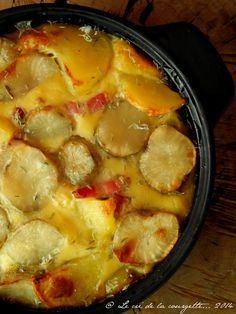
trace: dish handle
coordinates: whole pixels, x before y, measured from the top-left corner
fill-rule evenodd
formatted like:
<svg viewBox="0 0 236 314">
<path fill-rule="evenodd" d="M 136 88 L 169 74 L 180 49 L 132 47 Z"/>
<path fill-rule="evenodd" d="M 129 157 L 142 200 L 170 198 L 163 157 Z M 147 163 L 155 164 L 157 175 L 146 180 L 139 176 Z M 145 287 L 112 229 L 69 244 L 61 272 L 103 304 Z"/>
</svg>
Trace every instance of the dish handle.
<svg viewBox="0 0 236 314">
<path fill-rule="evenodd" d="M 164 49 L 183 72 L 196 92 L 199 99 L 203 106 L 210 126 L 214 127 L 234 96 L 234 84 L 232 78 L 221 57 L 217 51 L 210 42 L 208 38 L 195 26 L 186 22 L 178 22 L 176 23 L 142 28 L 142 31 L 154 42 Z"/>
</svg>

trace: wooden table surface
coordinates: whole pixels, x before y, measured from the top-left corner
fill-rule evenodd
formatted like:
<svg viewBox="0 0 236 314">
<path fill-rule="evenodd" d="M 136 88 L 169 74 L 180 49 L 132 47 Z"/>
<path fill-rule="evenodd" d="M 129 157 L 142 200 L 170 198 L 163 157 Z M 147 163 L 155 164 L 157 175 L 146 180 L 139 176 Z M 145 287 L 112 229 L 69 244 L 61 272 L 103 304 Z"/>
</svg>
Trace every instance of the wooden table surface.
<svg viewBox="0 0 236 314">
<path fill-rule="evenodd" d="M 199 238 L 195 246 L 183 264 L 167 283 L 142 303 L 139 309 L 129 309 L 126 314 L 139 313 L 143 314 L 158 313 L 210 313 L 236 313 L 236 97 L 231 104 L 216 126 L 214 131 L 216 148 L 216 171 L 215 184 L 213 196 L 206 220 Z M 200 28 L 209 38 L 220 53 L 236 83 L 236 0 L 96 0 L 72 0 L 67 3 L 86 5 L 103 10 L 122 17 L 133 22 L 147 26 L 179 21 L 191 22 Z M 24 4 L 46 2 L 55 2 L 53 1 L 40 1 L 0 0 L 0 9 Z M 205 308 L 199 309 L 199 302 L 204 303 Z M 58 4 L 64 1 L 57 0 Z M 187 308 L 188 304 L 192 308 Z"/>
</svg>

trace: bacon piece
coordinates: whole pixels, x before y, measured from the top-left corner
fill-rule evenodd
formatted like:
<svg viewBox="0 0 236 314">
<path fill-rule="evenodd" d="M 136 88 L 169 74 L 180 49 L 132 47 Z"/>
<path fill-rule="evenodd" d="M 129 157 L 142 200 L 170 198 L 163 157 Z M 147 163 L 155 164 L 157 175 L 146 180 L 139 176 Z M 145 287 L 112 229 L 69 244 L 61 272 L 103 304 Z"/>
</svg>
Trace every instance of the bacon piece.
<svg viewBox="0 0 236 314">
<path fill-rule="evenodd" d="M 119 176 L 115 178 L 114 178 L 101 182 L 95 184 L 90 186 L 88 185 L 80 187 L 73 191 L 72 193 L 75 198 L 97 197 L 110 197 L 120 192 L 126 187 L 129 182 L 129 178 L 128 178 L 124 176 Z"/>
<path fill-rule="evenodd" d="M 99 93 L 88 100 L 86 104 L 87 107 L 89 112 L 96 112 L 100 110 L 104 109 L 105 106 L 108 102 L 108 98 L 106 94 L 104 93 Z"/>
</svg>

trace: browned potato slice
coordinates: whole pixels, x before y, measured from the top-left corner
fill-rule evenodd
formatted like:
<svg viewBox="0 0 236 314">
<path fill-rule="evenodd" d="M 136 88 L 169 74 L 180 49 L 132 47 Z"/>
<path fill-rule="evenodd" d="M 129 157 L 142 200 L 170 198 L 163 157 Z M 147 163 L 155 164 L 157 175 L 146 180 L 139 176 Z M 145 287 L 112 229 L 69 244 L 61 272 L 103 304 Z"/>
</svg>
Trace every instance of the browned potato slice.
<svg viewBox="0 0 236 314">
<path fill-rule="evenodd" d="M 137 52 L 130 44 L 130 43 L 122 39 L 113 38 L 112 43 L 114 51 L 114 56 L 113 63 L 115 68 L 122 72 L 134 75 L 141 75 L 154 78 L 161 78 L 161 71 L 158 70 L 157 66 L 142 55 Z"/>
<path fill-rule="evenodd" d="M 50 107 L 44 107 L 31 111 L 26 120 L 24 131 L 28 140 L 35 145 L 45 149 L 51 152 L 56 151 L 72 134 L 72 121 L 66 116 L 60 112 L 56 108 Z"/>
<path fill-rule="evenodd" d="M 5 117 L 0 116 L 0 150 L 4 149 L 8 144 L 9 142 L 13 137 L 16 131 L 16 127 L 14 125 L 11 121 L 11 120 Z"/>
<path fill-rule="evenodd" d="M 65 78 L 72 92 L 78 92 L 79 94 L 90 91 L 93 86 L 101 80 L 103 79 L 110 67 L 112 56 L 112 49 L 109 37 L 105 34 L 92 29 L 91 27 L 81 27 L 68 25 L 52 24 L 45 24 L 36 31 L 25 32 L 20 39 L 19 45 L 26 51 L 32 49 L 38 49 L 40 52 L 53 54 L 56 58 L 63 72 Z"/>
<path fill-rule="evenodd" d="M 16 48 L 15 43 L 8 39 L 3 37 L 0 37 L 0 72 L 5 69 L 8 65 L 12 63 L 16 57 L 17 53 L 17 49 Z"/>
<path fill-rule="evenodd" d="M 0 210 L 0 248 L 1 246 L 6 239 L 8 234 L 9 225 L 9 221 L 6 213 L 1 207 Z"/>
<path fill-rule="evenodd" d="M 96 255 L 91 255 L 72 262 L 53 271 L 43 274 L 42 276 L 33 278 L 33 283 L 36 291 L 39 297 L 45 304 L 51 308 L 53 307 L 66 306 L 74 306 L 75 304 L 78 306 L 87 306 L 96 300 L 104 296 L 104 288 L 101 287 L 101 276 L 102 272 L 101 263 L 101 257 Z"/>
<path fill-rule="evenodd" d="M 130 270 L 126 267 L 122 267 L 113 274 L 112 275 L 106 282 L 105 288 L 106 290 L 106 294 L 110 296 L 118 293 L 136 281 L 137 277 L 138 276 L 134 276 Z"/>
<path fill-rule="evenodd" d="M 29 279 L 33 276 L 32 275 L 30 272 L 26 272 L 20 264 L 18 265 L 15 264 L 13 267 L 12 262 L 12 261 L 10 257 L 4 252 L 4 249 L 2 249 L 1 252 L 1 271 L 0 282 L 0 286 L 5 285 L 10 285 L 17 282 Z M 6 266 L 6 260 L 7 258 L 8 266 L 11 266 L 7 269 L 3 267 L 5 266 L 2 267 L 2 264 L 5 264 Z M 10 264 L 11 262 L 11 265 L 9 265 Z"/>
<path fill-rule="evenodd" d="M 11 97 L 18 97 L 23 95 L 43 81 L 57 73 L 59 73 L 59 69 L 53 58 L 36 53 L 33 54 L 20 56 L 2 72 L 0 74 L 0 80 L 2 88 L 1 87 L 0 93 L 3 93 L 2 89 L 5 87 Z"/>
<path fill-rule="evenodd" d="M 0 81 L 0 101 L 9 101 L 13 99 L 13 97 L 8 89 L 3 83 L 3 82 Z"/>
<path fill-rule="evenodd" d="M 76 209 L 82 225 L 86 228 L 86 233 L 88 232 L 90 238 L 97 243 L 101 243 L 111 239 L 113 235 L 115 229 L 116 223 L 114 215 L 114 212 L 116 208 L 116 204 L 113 198 L 99 199 L 94 198 L 90 198 L 78 199 L 76 203 L 77 209 Z"/>
<path fill-rule="evenodd" d="M 3 84 L 3 79 L 6 74 L 7 76 L 7 72 L 3 71 L 11 64 L 14 64 L 14 61 L 17 55 L 17 50 L 15 46 L 15 43 L 8 39 L 3 37 L 0 37 L 0 101 L 7 101 L 12 99 L 12 96 L 8 88 L 8 87 Z"/>
<path fill-rule="evenodd" d="M 135 264 L 146 264 L 159 262 L 167 256 L 175 244 L 178 238 L 179 226 L 178 221 L 175 215 L 169 213 L 159 212 L 133 212 L 126 215 L 119 224 L 115 233 L 113 243 L 113 251 L 121 262 Z"/>
<path fill-rule="evenodd" d="M 44 203 L 50 197 L 57 186 L 57 172 L 55 168 L 40 150 L 29 146 L 21 142 L 16 141 L 9 146 L 0 156 L 0 190 L 14 206 L 23 211 L 31 211 L 40 208 Z"/>
<path fill-rule="evenodd" d="M 32 307 L 43 307 L 40 303 L 40 301 L 35 292 L 32 284 L 31 280 L 27 279 L 29 280 L 22 280 L 14 282 L 10 284 L 5 284 L 0 286 L 0 297 L 5 300 L 15 302 L 19 302 L 22 304 L 28 305 Z"/>
<path fill-rule="evenodd" d="M 173 127 L 183 134 L 186 135 L 189 133 L 188 129 L 183 120 L 181 116 L 178 112 L 179 111 L 171 111 L 173 112 L 166 113 L 166 114 L 155 117 L 153 117 L 153 123 L 155 127 L 157 127 L 163 125 L 168 125 Z"/>
<path fill-rule="evenodd" d="M 175 110 L 181 107 L 185 102 L 185 101 L 178 93 L 173 91 L 164 83 L 157 79 L 153 79 L 139 75 L 120 74 L 121 89 L 124 94 L 125 98 L 133 105 L 139 109 L 145 112 L 150 116 L 154 116 L 167 113 Z"/>
<path fill-rule="evenodd" d="M 64 238 L 55 227 L 41 220 L 33 220 L 20 227 L 9 237 L 4 246 L 4 250 L 16 264 L 22 265 L 22 267 L 26 267 L 34 265 L 38 265 L 37 266 L 46 264 L 52 260 L 55 255 L 59 253 L 65 242 Z"/>
<path fill-rule="evenodd" d="M 148 137 L 149 133 L 149 120 L 147 115 L 133 106 L 126 101 L 120 100 L 108 107 L 102 116 L 99 122 L 96 132 L 96 137 L 98 142 L 106 151 L 115 156 L 124 157 L 129 155 L 134 154 L 140 151 L 144 145 Z"/>
<path fill-rule="evenodd" d="M 64 144 L 59 153 L 59 158 L 61 162 L 65 175 L 70 182 L 74 185 L 84 182 L 95 169 L 95 163 L 94 159 L 86 142 L 78 138 L 73 138 Z"/>
<path fill-rule="evenodd" d="M 140 159 L 140 169 L 146 181 L 154 188 L 163 193 L 166 193 L 174 191 L 178 189 L 182 183 L 184 179 L 191 171 L 194 167 L 196 162 L 196 149 L 190 139 L 172 127 L 167 125 L 164 125 L 157 128 L 150 136 L 147 149 L 142 155 Z"/>
</svg>

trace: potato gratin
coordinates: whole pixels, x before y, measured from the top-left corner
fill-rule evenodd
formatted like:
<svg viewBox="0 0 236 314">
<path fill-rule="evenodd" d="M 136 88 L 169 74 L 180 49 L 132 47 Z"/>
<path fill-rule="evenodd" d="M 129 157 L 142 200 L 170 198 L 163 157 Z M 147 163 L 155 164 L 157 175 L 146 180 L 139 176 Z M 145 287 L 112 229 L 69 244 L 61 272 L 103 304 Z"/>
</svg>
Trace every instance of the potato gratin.
<svg viewBox="0 0 236 314">
<path fill-rule="evenodd" d="M 191 209 L 194 192 L 194 169 L 196 161 L 196 149 L 190 138 L 190 132 L 178 113 L 178 109 L 185 104 L 185 99 L 167 85 L 165 77 L 161 70 L 124 40 L 88 26 L 72 26 L 52 23 L 0 37 L 0 265 L 0 297 L 34 307 L 87 306 L 120 292 L 147 274 L 168 255 L 179 238 L 180 226 Z"/>
</svg>

